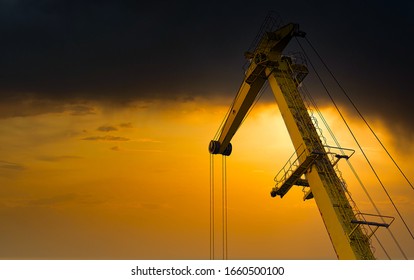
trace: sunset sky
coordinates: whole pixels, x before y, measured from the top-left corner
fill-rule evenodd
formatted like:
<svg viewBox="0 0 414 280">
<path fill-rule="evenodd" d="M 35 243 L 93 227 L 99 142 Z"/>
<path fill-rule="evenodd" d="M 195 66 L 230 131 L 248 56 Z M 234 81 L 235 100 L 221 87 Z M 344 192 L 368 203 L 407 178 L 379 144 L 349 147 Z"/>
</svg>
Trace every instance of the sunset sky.
<svg viewBox="0 0 414 280">
<path fill-rule="evenodd" d="M 324 58 L 401 167 L 410 181 L 414 182 L 414 156 L 413 98 L 411 86 L 414 42 L 411 37 L 414 30 L 414 4 L 402 1 L 365 1 L 348 1 L 345 6 L 322 1 L 295 1 L 295 5 L 277 1 L 233 2 L 153 2 L 142 5 L 135 1 L 17 1 L 0 1 L 0 151 L 0 259 L 209 259 L 209 154 L 207 148 L 229 107 L 243 76 L 244 52 L 249 46 L 268 11 L 276 10 L 286 22 L 297 22 Z M 283 199 L 269 197 L 274 177 L 294 151 L 277 106 L 270 92 L 266 92 L 232 140 L 233 152 L 227 160 L 228 192 L 228 258 L 233 259 L 336 259 L 335 254 L 314 200 L 302 201 L 302 188 L 293 188 Z M 348 104 L 341 98 L 339 104 L 409 227 L 414 232 L 414 192 Z M 325 117 L 342 145 L 357 150 L 357 146 L 321 89 L 310 75 L 309 86 Z M 383 215 L 397 216 L 358 150 L 351 160 Z M 368 200 L 344 161 L 340 166 L 350 189 L 361 211 L 375 213 Z M 409 259 L 414 259 L 414 241 L 398 218 L 390 228 Z M 386 229 L 378 229 L 379 236 L 392 258 L 402 258 Z M 216 228 L 217 258 L 221 257 L 220 220 L 218 215 Z M 220 194 L 220 157 L 216 156 L 216 188 Z M 380 247 L 374 242 L 377 258 L 386 259 Z M 221 211 L 217 194 L 217 214 Z"/>
</svg>

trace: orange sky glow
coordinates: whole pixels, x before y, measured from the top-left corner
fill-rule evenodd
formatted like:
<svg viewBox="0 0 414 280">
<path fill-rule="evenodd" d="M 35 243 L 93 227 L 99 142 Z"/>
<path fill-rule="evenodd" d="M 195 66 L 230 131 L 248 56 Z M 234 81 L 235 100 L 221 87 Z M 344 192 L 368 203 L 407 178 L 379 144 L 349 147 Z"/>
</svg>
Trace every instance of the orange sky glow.
<svg viewBox="0 0 414 280">
<path fill-rule="evenodd" d="M 2 222 L 0 233 L 0 259 L 209 259 L 209 155 L 207 147 L 229 107 L 205 100 L 190 100 L 183 102 L 143 102 L 121 107 L 104 106 L 97 104 L 71 105 L 61 112 L 0 119 L 0 217 Z M 233 153 L 227 160 L 228 194 L 228 259 L 336 259 L 335 255 L 314 200 L 304 201 L 301 187 L 293 188 L 283 199 L 269 197 L 274 177 L 294 151 L 276 104 L 259 102 L 232 141 Z M 352 118 L 351 124 L 407 222 L 414 229 L 414 204 L 412 198 L 412 190 L 398 173 L 379 146 L 360 123 Z M 401 147 L 398 140 L 379 119 L 371 123 L 412 182 L 414 167 L 410 162 L 414 149 L 414 145 Z M 357 150 L 351 161 L 384 215 L 397 216 Z M 323 108 L 323 113 L 344 148 L 357 148 L 332 108 Z M 361 211 L 374 213 L 368 201 L 344 161 L 341 166 L 351 192 Z M 410 259 L 414 259 L 414 243 L 400 222 L 396 221 L 391 228 Z M 392 258 L 402 258 L 385 229 L 379 229 L 379 233 Z M 220 169 L 221 157 L 215 156 L 216 170 L 217 205 L 216 212 L 220 214 Z M 220 219 L 218 216 L 216 228 L 216 257 L 221 258 Z M 377 258 L 386 258 L 374 241 Z M 79 110 L 77 106 L 86 106 L 89 110 Z"/>
</svg>

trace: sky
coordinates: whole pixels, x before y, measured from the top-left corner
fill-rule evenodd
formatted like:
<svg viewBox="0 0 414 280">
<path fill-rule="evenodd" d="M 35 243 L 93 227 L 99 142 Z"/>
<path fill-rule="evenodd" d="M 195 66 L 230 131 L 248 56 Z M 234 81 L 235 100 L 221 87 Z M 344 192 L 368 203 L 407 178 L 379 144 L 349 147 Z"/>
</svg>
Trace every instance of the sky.
<svg viewBox="0 0 414 280">
<path fill-rule="evenodd" d="M 328 1 L 296 1 L 292 3 L 274 1 L 234 2 L 153 1 L 144 4 L 133 1 L 4 1 L 0 2 L 0 142 L 0 215 L 2 222 L 0 233 L 0 259 L 209 259 L 209 155 L 207 149 L 237 91 L 243 76 L 244 53 L 252 42 L 266 14 L 272 10 L 278 12 L 285 23 L 294 22 L 299 24 L 347 92 L 401 165 L 409 180 L 414 180 L 410 159 L 414 153 L 413 101 L 409 82 L 412 74 L 414 40 L 409 36 L 414 31 L 413 4 L 405 1 L 348 1 L 346 5 Z M 335 255 L 314 201 L 303 202 L 301 189 L 293 190 L 282 199 L 271 199 L 269 194 L 276 174 L 294 151 L 276 105 L 269 92 L 258 103 L 233 140 L 234 152 L 227 160 L 228 192 L 228 257 L 234 259 L 334 259 Z M 334 93 L 377 168 L 409 226 L 414 229 L 413 192 L 356 116 L 355 112 L 336 88 Z M 345 147 L 357 149 L 322 90 L 310 75 L 309 86 L 328 121 Z M 396 215 L 377 183 L 364 166 L 361 153 L 357 152 L 353 159 L 384 214 Z M 410 259 L 414 258 L 414 242 L 399 221 L 395 221 L 393 230 Z M 373 211 L 361 189 L 356 187 L 351 190 L 361 209 Z M 385 229 L 381 234 L 393 258 L 402 258 Z M 216 258 L 220 257 L 220 215 L 216 220 Z M 220 158 L 216 157 L 216 171 L 216 194 L 220 193 Z M 376 244 L 378 258 L 386 257 Z M 351 177 L 347 185 L 358 185 Z M 351 175 L 344 163 L 344 174 Z M 292 41 L 292 49 L 299 47 Z"/>
</svg>

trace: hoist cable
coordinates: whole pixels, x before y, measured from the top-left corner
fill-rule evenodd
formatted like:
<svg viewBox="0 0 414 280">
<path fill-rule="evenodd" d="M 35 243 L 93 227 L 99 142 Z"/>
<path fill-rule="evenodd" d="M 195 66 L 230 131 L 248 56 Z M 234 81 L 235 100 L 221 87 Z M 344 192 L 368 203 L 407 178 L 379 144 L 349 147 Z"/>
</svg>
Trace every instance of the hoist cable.
<svg viewBox="0 0 414 280">
<path fill-rule="evenodd" d="M 309 45 L 318 57 L 319 59 L 340 89 L 356 111 L 361 118 L 369 129 L 373 135 L 382 147 L 394 164 L 404 178 L 413 190 L 414 190 L 414 186 L 413 185 L 402 170 L 384 145 L 370 125 L 352 100 L 345 90 L 336 78 L 332 72 L 311 43 L 308 38 L 305 37 L 305 39 Z"/>
<path fill-rule="evenodd" d="M 385 187 L 367 156 L 366 154 L 353 132 L 346 120 L 335 101 L 326 86 L 318 72 L 313 64 L 309 58 L 303 47 L 297 39 L 298 44 L 302 50 L 304 54 L 311 66 L 323 87 L 330 99 L 332 103 L 341 117 L 348 130 L 359 148 L 371 169 L 384 191 L 404 225 L 407 230 L 414 240 L 414 236 L 395 204 Z M 401 247 L 395 239 L 394 240 L 405 258 L 407 258 Z"/>
<path fill-rule="evenodd" d="M 215 244 L 214 235 L 215 230 L 214 225 L 215 224 L 214 217 L 214 155 L 210 153 L 210 260 L 214 259 L 215 252 L 214 251 Z"/>
<path fill-rule="evenodd" d="M 228 218 L 227 181 L 227 171 L 226 156 L 223 155 L 222 158 L 222 212 L 222 252 L 223 260 L 226 260 L 228 256 Z M 210 259 L 213 260 L 215 259 L 215 200 L 215 187 L 214 182 L 215 178 L 214 173 L 214 155 L 210 153 Z"/>
<path fill-rule="evenodd" d="M 223 252 L 223 259 L 226 260 L 227 258 L 228 249 L 227 242 L 227 190 L 227 179 L 226 160 L 226 156 L 223 155 L 222 158 L 222 222 L 223 226 L 222 226 Z"/>
</svg>

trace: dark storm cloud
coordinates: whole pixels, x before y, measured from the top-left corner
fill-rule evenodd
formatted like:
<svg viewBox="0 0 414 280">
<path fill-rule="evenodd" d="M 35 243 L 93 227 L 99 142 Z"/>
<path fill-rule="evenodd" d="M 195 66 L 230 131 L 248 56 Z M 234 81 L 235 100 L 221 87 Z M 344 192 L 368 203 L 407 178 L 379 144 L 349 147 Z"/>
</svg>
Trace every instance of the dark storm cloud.
<svg viewBox="0 0 414 280">
<path fill-rule="evenodd" d="M 175 98 L 177 93 L 197 90 L 203 92 L 198 86 L 209 81 L 206 77 L 211 69 L 214 51 L 218 52 L 232 37 L 225 38 L 219 28 L 225 18 L 223 14 L 214 12 L 212 7 L 204 7 L 198 3 L 186 3 L 188 11 L 178 4 L 158 3 L 142 5 L 135 1 L 10 1 L 1 3 L 1 51 L 2 55 L 1 68 L 1 90 L 4 97 L 9 98 L 18 93 L 33 93 L 38 96 L 63 99 L 78 98 L 107 99 L 117 96 L 117 99 L 149 98 L 158 95 L 169 98 Z"/>
<path fill-rule="evenodd" d="M 268 10 L 277 10 L 286 22 L 299 22 L 302 28 L 364 112 L 382 117 L 395 126 L 404 126 L 413 132 L 411 122 L 414 117 L 411 107 L 413 100 L 410 82 L 412 75 L 414 41 L 411 37 L 414 31 L 414 9 L 411 1 L 348 1 L 343 4 L 332 1 L 295 1 L 291 3 L 278 1 L 211 1 L 207 2 L 193 1 L 148 1 L 144 5 L 138 1 L 59 1 L 45 0 L 39 1 L 18 0 L 0 2 L 0 91 L 2 103 L 27 104 L 20 101 L 30 96 L 31 100 L 40 100 L 52 111 L 61 111 L 67 108 L 57 104 L 77 100 L 87 100 L 124 103 L 135 99 L 183 99 L 198 96 L 225 94 L 229 99 L 234 96 L 242 77 L 243 53 L 249 46 Z M 76 112 L 90 113 L 87 108 Z M 13 114 L 10 110 L 0 115 Z"/>
</svg>

